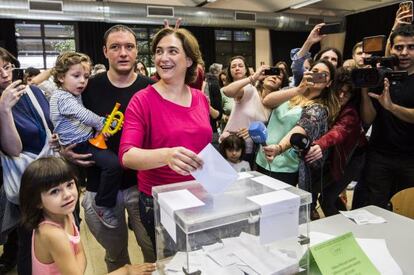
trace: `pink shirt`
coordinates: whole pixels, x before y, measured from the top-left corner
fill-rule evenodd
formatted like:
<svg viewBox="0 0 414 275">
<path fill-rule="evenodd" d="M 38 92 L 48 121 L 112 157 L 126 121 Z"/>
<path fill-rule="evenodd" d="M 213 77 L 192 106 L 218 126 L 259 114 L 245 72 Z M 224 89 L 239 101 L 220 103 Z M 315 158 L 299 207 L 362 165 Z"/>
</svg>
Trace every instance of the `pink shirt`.
<svg viewBox="0 0 414 275">
<path fill-rule="evenodd" d="M 209 105 L 207 99 L 201 91 L 191 88 L 192 99 L 190 107 L 184 107 L 176 104 L 165 99 L 150 85 L 148 87 L 135 94 L 130 101 L 125 113 L 125 120 L 120 144 L 119 155 L 119 159 L 122 160 L 123 154 L 133 147 L 145 149 L 151 149 L 168 148 L 180 146 L 184 147 L 198 154 L 206 145 L 212 141 L 212 131 L 209 118 Z M 138 182 L 139 190 L 151 196 L 151 190 L 153 186 L 192 180 L 193 176 L 183 176 L 176 173 L 167 166 L 149 170 L 143 170 L 138 172 Z"/>
<path fill-rule="evenodd" d="M 32 275 L 46 275 L 44 274 L 53 275 L 59 275 L 61 274 L 56 265 L 54 262 L 49 264 L 41 263 L 37 258 L 35 254 L 35 230 L 33 230 L 32 237 L 32 244 L 31 248 L 32 260 Z M 67 234 L 69 240 L 74 252 L 74 254 L 76 254 L 78 250 L 77 246 L 80 242 L 80 235 L 77 227 L 74 222 L 73 225 L 75 235 L 71 235 Z M 46 220 L 42 222 L 38 225 L 45 224 L 50 224 L 63 229 L 60 225 L 51 221 Z"/>
</svg>

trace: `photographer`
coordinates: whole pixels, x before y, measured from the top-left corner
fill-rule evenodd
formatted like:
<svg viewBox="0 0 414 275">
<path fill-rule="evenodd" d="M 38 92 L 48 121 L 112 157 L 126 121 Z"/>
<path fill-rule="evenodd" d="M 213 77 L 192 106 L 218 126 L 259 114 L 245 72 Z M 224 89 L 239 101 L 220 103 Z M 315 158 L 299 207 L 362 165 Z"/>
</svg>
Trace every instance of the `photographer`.
<svg viewBox="0 0 414 275">
<path fill-rule="evenodd" d="M 394 193 L 405 188 L 414 186 L 414 147 L 411 140 L 414 135 L 414 40 L 414 27 L 410 25 L 404 25 L 395 29 L 390 36 L 390 53 L 398 57 L 399 63 L 394 69 L 408 71 L 408 77 L 399 82 L 392 81 L 385 78 L 383 89 L 379 95 L 366 89 L 362 89 L 361 118 L 365 124 L 372 124 L 372 133 L 369 142 L 369 149 L 367 155 L 365 168 L 363 174 L 363 182 L 366 186 L 368 194 L 367 204 L 373 204 L 385 208 L 389 200 Z"/>
</svg>

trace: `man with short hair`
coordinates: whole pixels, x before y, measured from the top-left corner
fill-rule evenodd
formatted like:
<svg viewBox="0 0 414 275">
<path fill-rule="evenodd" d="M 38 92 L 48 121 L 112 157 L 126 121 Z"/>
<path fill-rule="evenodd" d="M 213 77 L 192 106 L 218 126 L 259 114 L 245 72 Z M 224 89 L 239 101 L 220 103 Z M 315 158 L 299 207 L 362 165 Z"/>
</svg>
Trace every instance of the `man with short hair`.
<svg viewBox="0 0 414 275">
<path fill-rule="evenodd" d="M 129 27 L 122 25 L 116 25 L 107 30 L 104 36 L 103 52 L 109 63 L 109 68 L 107 72 L 99 73 L 90 79 L 87 87 L 82 96 L 85 107 L 102 117 L 109 114 L 117 102 L 121 104 L 119 111 L 124 112 L 130 100 L 135 93 L 154 82 L 148 78 L 134 72 L 135 62 L 138 52 L 135 33 Z M 90 230 L 96 239 L 106 250 L 105 260 L 109 272 L 130 263 L 128 251 L 128 231 L 125 219 L 125 208 L 128 214 L 128 219 L 143 253 L 145 262 L 154 262 L 156 258 L 149 238 L 141 222 L 138 207 L 139 193 L 137 189 L 137 181 L 136 172 L 131 170 L 125 170 L 122 176 L 115 211 L 119 215 L 120 227 L 113 229 L 108 228 L 101 223 L 97 214 L 91 207 L 99 184 L 98 167 L 88 167 L 87 172 L 87 186 L 82 205 L 85 211 L 85 220 Z M 108 148 L 118 154 L 121 132 L 117 132 L 106 141 Z M 80 161 L 80 157 L 84 158 L 88 156 L 71 155 L 75 157 L 74 163 L 91 164 L 87 161 Z"/>
<path fill-rule="evenodd" d="M 362 41 L 355 44 L 352 50 L 352 59 L 354 60 L 356 68 L 363 68 L 368 66 L 364 64 L 364 58 L 372 56 L 369 54 L 367 54 L 363 52 L 363 43 Z"/>
<path fill-rule="evenodd" d="M 363 176 L 363 181 L 366 185 L 368 193 L 368 204 L 373 204 L 385 208 L 394 192 L 414 186 L 414 147 L 412 143 L 414 131 L 414 27 L 410 25 L 402 25 L 394 30 L 390 37 L 391 54 L 398 57 L 399 63 L 394 69 L 408 71 L 408 77 L 402 81 L 398 82 L 391 79 L 385 79 L 383 88 L 379 94 L 362 89 L 361 116 L 364 123 L 368 125 L 372 123 L 372 133 L 369 142 L 369 146 Z"/>
</svg>

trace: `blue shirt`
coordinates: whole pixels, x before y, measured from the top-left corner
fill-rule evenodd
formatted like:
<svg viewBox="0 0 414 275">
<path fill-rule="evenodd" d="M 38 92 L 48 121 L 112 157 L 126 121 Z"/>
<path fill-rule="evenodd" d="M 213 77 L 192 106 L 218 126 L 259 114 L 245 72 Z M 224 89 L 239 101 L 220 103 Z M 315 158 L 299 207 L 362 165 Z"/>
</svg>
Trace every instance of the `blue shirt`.
<svg viewBox="0 0 414 275">
<path fill-rule="evenodd" d="M 36 154 L 40 153 L 45 144 L 46 136 L 46 131 L 40 116 L 34 107 L 28 95 L 24 94 L 12 109 L 13 118 L 16 128 L 21 140 L 24 151 L 30 152 Z M 49 103 L 41 90 L 34 86 L 30 86 L 31 89 L 44 113 L 45 118 L 49 128 L 52 132 L 53 126 L 49 118 Z"/>
</svg>

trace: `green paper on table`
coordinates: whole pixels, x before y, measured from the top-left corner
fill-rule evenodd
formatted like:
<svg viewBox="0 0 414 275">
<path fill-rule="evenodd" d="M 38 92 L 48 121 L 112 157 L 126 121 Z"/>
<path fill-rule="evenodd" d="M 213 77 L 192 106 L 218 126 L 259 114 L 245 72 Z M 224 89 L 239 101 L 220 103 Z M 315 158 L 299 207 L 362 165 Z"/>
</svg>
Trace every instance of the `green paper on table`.
<svg viewBox="0 0 414 275">
<path fill-rule="evenodd" d="M 310 274 L 327 274 L 331 275 L 359 274 L 363 275 L 367 274 L 374 275 L 380 274 L 370 260 L 363 251 L 356 241 L 352 233 L 350 232 L 311 247 L 310 248 Z"/>
</svg>

